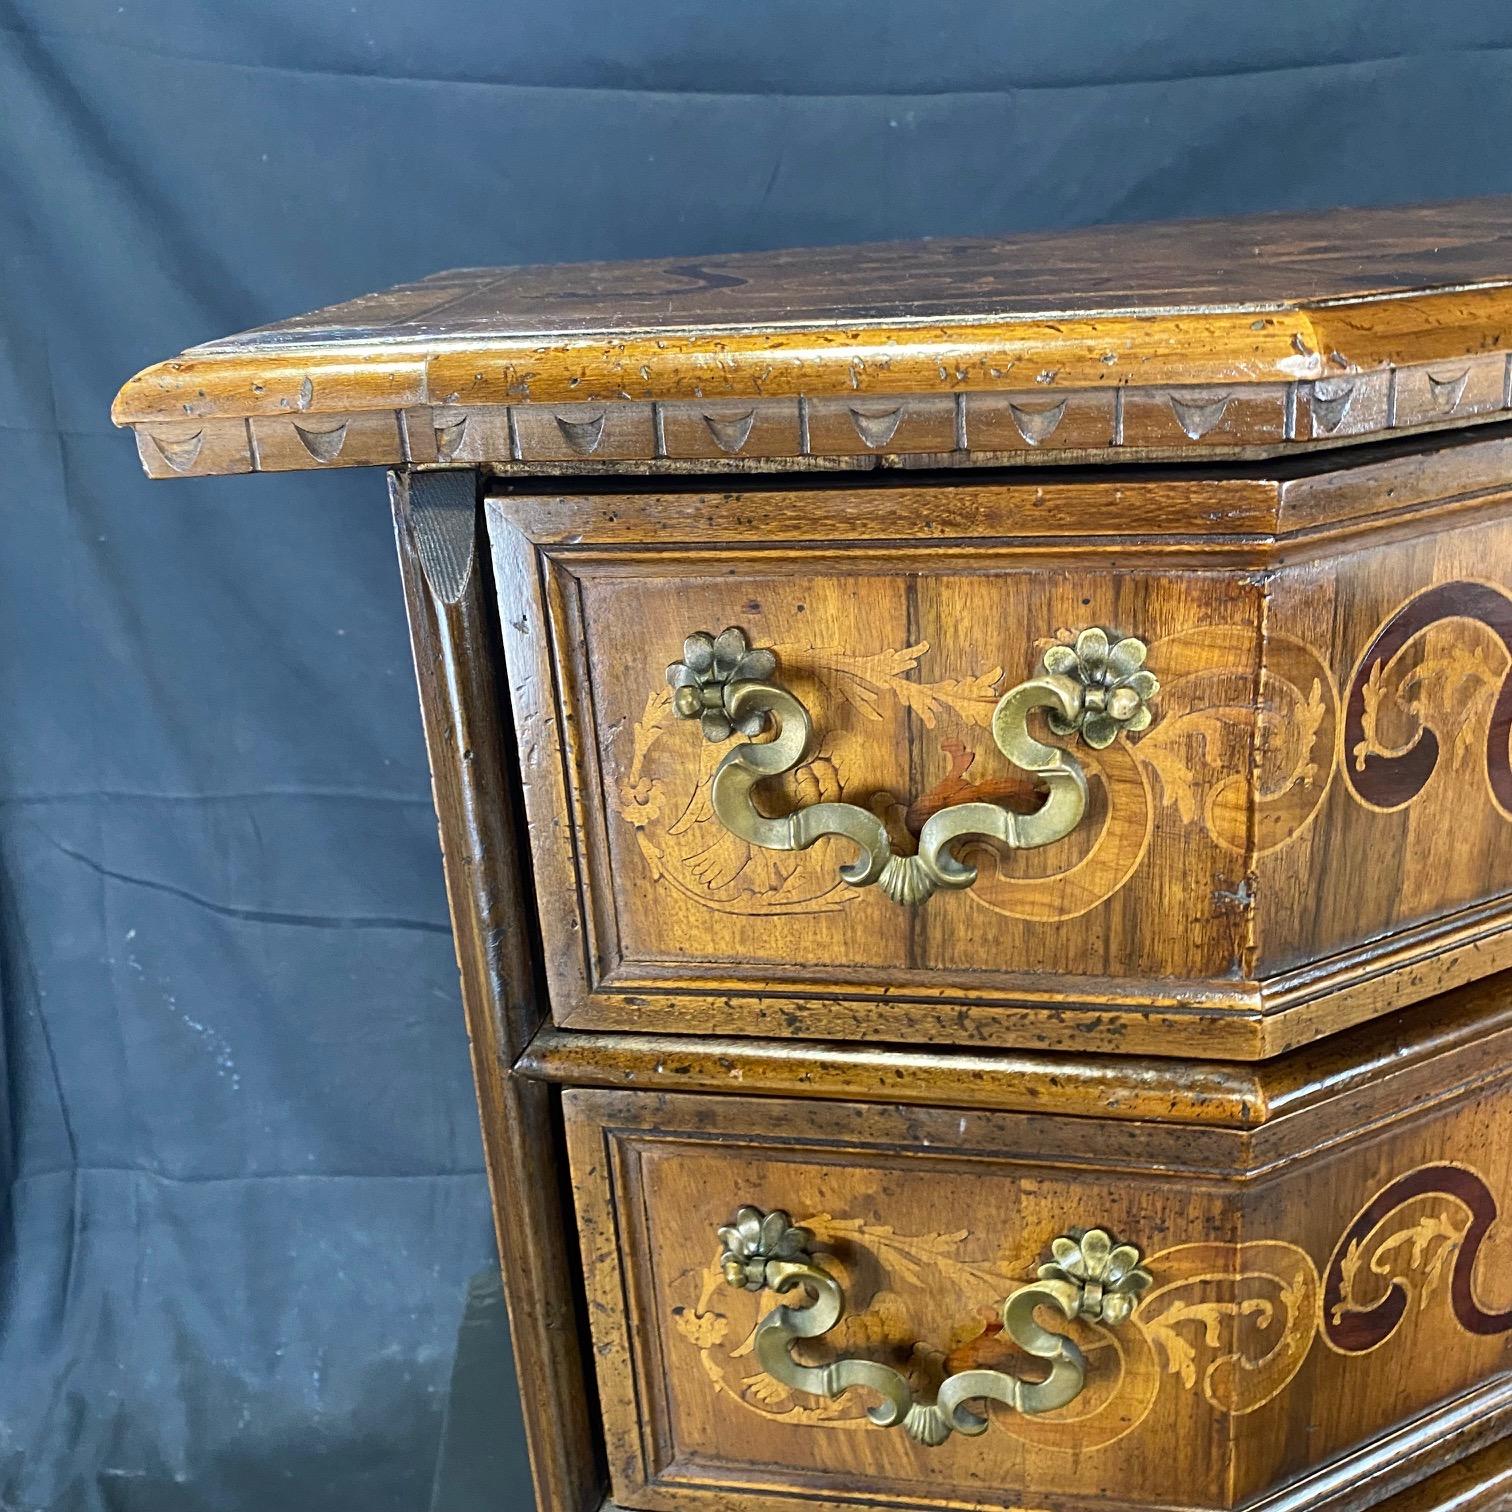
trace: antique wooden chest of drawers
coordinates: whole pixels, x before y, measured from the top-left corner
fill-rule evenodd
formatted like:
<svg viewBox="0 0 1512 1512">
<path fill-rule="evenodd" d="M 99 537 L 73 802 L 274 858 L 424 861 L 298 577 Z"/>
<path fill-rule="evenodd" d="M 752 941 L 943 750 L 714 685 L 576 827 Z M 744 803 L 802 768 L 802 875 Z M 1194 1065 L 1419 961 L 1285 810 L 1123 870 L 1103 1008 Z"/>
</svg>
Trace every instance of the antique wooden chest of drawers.
<svg viewBox="0 0 1512 1512">
<path fill-rule="evenodd" d="M 1493 1508 L 1512 1498 L 1512 724 L 1512 201 L 673 262 L 452 273 L 190 351 L 131 380 L 115 406 L 154 477 L 361 465 L 388 469 L 538 1498 L 542 1509 L 1198 1509 Z"/>
</svg>

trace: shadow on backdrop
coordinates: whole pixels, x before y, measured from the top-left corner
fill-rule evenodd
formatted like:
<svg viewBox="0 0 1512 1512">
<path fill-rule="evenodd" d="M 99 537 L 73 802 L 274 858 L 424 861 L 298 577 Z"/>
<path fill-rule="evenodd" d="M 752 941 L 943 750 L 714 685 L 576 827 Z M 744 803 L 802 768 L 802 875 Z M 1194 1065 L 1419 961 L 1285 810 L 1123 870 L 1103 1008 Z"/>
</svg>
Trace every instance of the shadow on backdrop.
<svg viewBox="0 0 1512 1512">
<path fill-rule="evenodd" d="M 6 548 L 0 555 L 0 1037 L 6 1117 L 0 1121 L 0 1507 L 10 1512 L 463 1512 L 523 1505 L 527 1493 L 432 814 L 382 479 L 339 474 L 147 484 L 106 410 L 120 380 L 184 345 L 452 265 L 670 254 L 1338 203 L 1387 203 L 1512 189 L 1512 13 L 1504 4 L 1352 0 L 1302 7 L 1104 0 L 990 8 L 972 0 L 703 4 L 394 4 L 212 6 L 203 0 L 0 0 L 0 383 Z"/>
</svg>

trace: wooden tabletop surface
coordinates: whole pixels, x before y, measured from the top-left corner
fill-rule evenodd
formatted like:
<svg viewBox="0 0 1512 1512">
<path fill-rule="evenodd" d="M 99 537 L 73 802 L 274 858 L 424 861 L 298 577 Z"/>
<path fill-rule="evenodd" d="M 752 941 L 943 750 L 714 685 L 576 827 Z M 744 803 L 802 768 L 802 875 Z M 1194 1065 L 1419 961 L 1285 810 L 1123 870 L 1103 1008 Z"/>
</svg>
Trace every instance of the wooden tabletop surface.
<svg viewBox="0 0 1512 1512">
<path fill-rule="evenodd" d="M 1298 384 L 1328 384 L 1411 366 L 1499 356 L 1512 315 L 1512 198 L 1423 206 L 1097 228 L 1074 232 L 593 264 L 453 271 L 197 347 L 144 371 L 123 387 L 112 412 L 119 425 L 166 426 L 167 453 L 143 452 L 151 472 L 234 471 L 259 466 L 445 460 L 445 433 L 471 411 L 582 406 L 908 400 L 921 396 L 1019 395 L 1018 418 L 1068 395 L 1180 389 L 1172 450 L 1203 440 L 1202 407 L 1234 395 Z M 187 454 L 198 423 L 284 418 L 303 427 L 387 413 L 397 434 L 392 458 L 358 436 L 262 459 L 252 426 L 239 449 L 230 432 L 201 434 L 193 460 Z M 649 408 L 645 441 L 609 443 L 586 410 L 570 410 L 562 461 L 571 463 L 591 436 L 597 461 L 670 458 Z M 1287 423 L 1274 436 L 1233 416 L 1214 441 L 1240 448 L 1326 439 L 1330 426 Z M 1445 424 L 1489 415 L 1490 366 L 1473 383 L 1481 402 L 1439 404 Z M 999 453 L 996 444 L 974 445 L 958 424 L 946 447 L 933 432 L 912 450 Z M 1079 453 L 1132 444 L 1112 429 L 1106 441 L 1071 426 L 1060 444 Z M 877 446 L 869 413 L 858 419 L 857 455 L 888 451 L 891 434 Z M 709 456 L 735 456 L 738 428 L 719 433 L 713 416 Z M 504 455 L 468 454 L 458 461 L 530 462 L 515 436 Z M 409 446 L 406 415 L 433 427 L 439 439 Z M 1041 446 L 1049 432 L 1032 422 L 1007 449 Z M 835 449 L 795 435 L 790 455 L 820 457 Z M 1439 399 L 1450 397 L 1459 373 L 1433 373 Z M 777 455 L 759 441 L 749 457 Z"/>
</svg>

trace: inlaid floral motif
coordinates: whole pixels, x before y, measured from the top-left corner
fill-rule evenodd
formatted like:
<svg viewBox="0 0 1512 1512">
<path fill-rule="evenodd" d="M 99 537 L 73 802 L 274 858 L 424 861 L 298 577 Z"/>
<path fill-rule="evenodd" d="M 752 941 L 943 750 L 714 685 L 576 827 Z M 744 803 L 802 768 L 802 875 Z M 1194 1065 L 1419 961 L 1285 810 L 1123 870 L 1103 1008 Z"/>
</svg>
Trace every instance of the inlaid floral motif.
<svg viewBox="0 0 1512 1512">
<path fill-rule="evenodd" d="M 1403 603 L 1378 630 L 1355 668 L 1346 703 L 1346 776 L 1354 796 L 1367 807 L 1389 810 L 1405 807 L 1421 794 L 1440 765 L 1442 736 L 1448 738 L 1450 765 L 1463 771 L 1468 757 L 1479 753 L 1492 800 L 1502 816 L 1512 818 L 1512 758 L 1507 737 L 1512 726 L 1512 595 L 1496 584 L 1453 580 L 1430 588 Z"/>
<path fill-rule="evenodd" d="M 1341 1236 L 1323 1276 L 1305 1249 L 1271 1239 L 1180 1244 L 1157 1252 L 1140 1265 L 1132 1248 L 1112 1245 L 1100 1230 L 1057 1242 L 1040 1275 L 1144 1296 L 1138 1312 L 1069 1325 L 1090 1360 L 1088 1400 L 1042 1417 L 1002 1414 L 1001 1429 L 1051 1451 L 1094 1452 L 1127 1435 L 1153 1411 L 1163 1380 L 1176 1383 L 1225 1415 L 1248 1415 L 1277 1398 L 1299 1374 L 1320 1332 L 1335 1353 L 1358 1356 L 1379 1349 L 1398 1330 L 1413 1297 L 1420 1313 L 1445 1296 L 1461 1329 L 1484 1336 L 1512 1333 L 1512 1306 L 1495 1311 L 1476 1289 L 1499 1278 L 1475 1275 L 1479 1250 L 1499 1213 L 1485 1180 L 1467 1167 L 1437 1163 L 1395 1177 L 1368 1200 Z M 920 1395 L 933 1396 L 945 1375 L 978 1368 L 1016 1370 L 1023 1361 L 1002 1343 L 998 1304 L 1023 1278 L 1022 1260 L 985 1251 L 967 1230 L 904 1235 L 885 1225 L 819 1213 L 797 1226 L 783 1213 L 761 1217 L 752 1210 L 720 1233 L 726 1249 L 690 1279 L 697 1287 L 695 1301 L 672 1307 L 675 1331 L 697 1351 L 710 1383 L 745 1409 L 788 1422 L 838 1429 L 868 1429 L 864 1391 L 829 1400 L 794 1392 L 755 1368 L 751 1339 L 758 1322 L 780 1299 L 753 1279 L 769 1260 L 813 1246 L 812 1262 L 831 1272 L 855 1307 L 828 1335 L 797 1346 L 805 1364 L 874 1352 L 903 1370 Z M 961 1322 L 937 1347 L 919 1341 L 915 1306 L 944 1292 Z M 736 1322 L 724 1301 L 731 1284 L 750 1294 Z"/>
<path fill-rule="evenodd" d="M 1034 922 L 1055 922 L 1095 908 L 1129 884 L 1144 864 L 1162 811 L 1238 856 L 1262 856 L 1297 841 L 1322 809 L 1338 772 L 1354 800 L 1368 808 L 1392 810 L 1416 799 L 1443 758 L 1463 777 L 1481 760 L 1498 810 L 1512 818 L 1512 761 L 1505 746 L 1512 723 L 1512 596 L 1494 585 L 1454 581 L 1423 591 L 1390 615 L 1358 663 L 1345 695 L 1316 649 L 1275 629 L 1268 635 L 1257 701 L 1252 626 L 1193 626 L 1154 642 L 1159 681 L 1145 667 L 1137 640 L 1063 629 L 1042 649 L 1046 671 L 1078 680 L 1093 706 L 1078 731 L 1085 764 L 1100 800 L 1085 830 L 1047 870 L 1030 874 L 984 845 L 973 860 L 981 872 L 964 905 Z M 1033 802 L 1033 786 L 994 763 L 989 727 L 1006 676 L 1000 663 L 968 675 L 921 680 L 930 641 L 875 651 L 811 645 L 752 650 L 743 631 L 692 635 L 668 672 L 669 690 L 650 696 L 634 726 L 617 805 L 653 875 L 710 910 L 738 915 L 828 913 L 854 906 L 861 894 L 841 881 L 828 854 L 763 850 L 726 833 L 714 819 L 707 789 L 727 738 L 758 735 L 762 717 L 751 715 L 737 732 L 724 706 L 724 690 L 736 681 L 771 677 L 778 665 L 809 684 L 818 735 L 807 760 L 771 785 L 773 803 L 861 802 L 883 818 L 903 855 L 927 815 L 957 801 Z M 950 770 L 931 790 L 911 795 L 865 784 L 900 742 L 880 739 L 872 727 L 903 714 L 937 736 Z M 678 718 L 698 718 L 706 738 L 695 764 L 663 743 Z M 1067 723 L 1051 716 L 1050 725 L 1069 740 Z"/>
<path fill-rule="evenodd" d="M 1364 1205 L 1337 1244 L 1325 1275 L 1322 1327 L 1329 1345 L 1342 1354 L 1369 1353 L 1385 1344 L 1403 1324 L 1415 1293 L 1417 1310 L 1421 1312 L 1446 1293 L 1453 1319 L 1468 1333 L 1491 1336 L 1512 1332 L 1512 1297 L 1505 1286 L 1496 1289 L 1497 1276 L 1478 1277 L 1477 1262 L 1483 1243 L 1499 1216 L 1496 1200 L 1484 1177 L 1464 1165 L 1441 1163 L 1416 1168 L 1391 1182 Z M 1477 1292 L 1479 1280 L 1490 1282 L 1493 1298 L 1489 1303 Z"/>
</svg>

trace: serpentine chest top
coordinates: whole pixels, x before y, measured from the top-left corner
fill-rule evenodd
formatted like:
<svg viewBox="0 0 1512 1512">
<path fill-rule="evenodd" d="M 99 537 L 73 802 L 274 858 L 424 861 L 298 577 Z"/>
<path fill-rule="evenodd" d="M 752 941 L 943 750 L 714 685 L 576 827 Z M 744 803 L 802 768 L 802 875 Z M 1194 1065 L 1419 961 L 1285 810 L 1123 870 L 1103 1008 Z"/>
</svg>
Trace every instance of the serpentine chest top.
<svg viewBox="0 0 1512 1512">
<path fill-rule="evenodd" d="M 1512 1506 L 1512 1074 L 1512 698 L 1512 200 L 999 238 L 445 274 L 191 350 L 130 380 L 114 406 L 153 477 L 362 466 L 388 470 L 539 1506 L 795 1512 L 800 1508 L 1468 1509 Z"/>
</svg>

